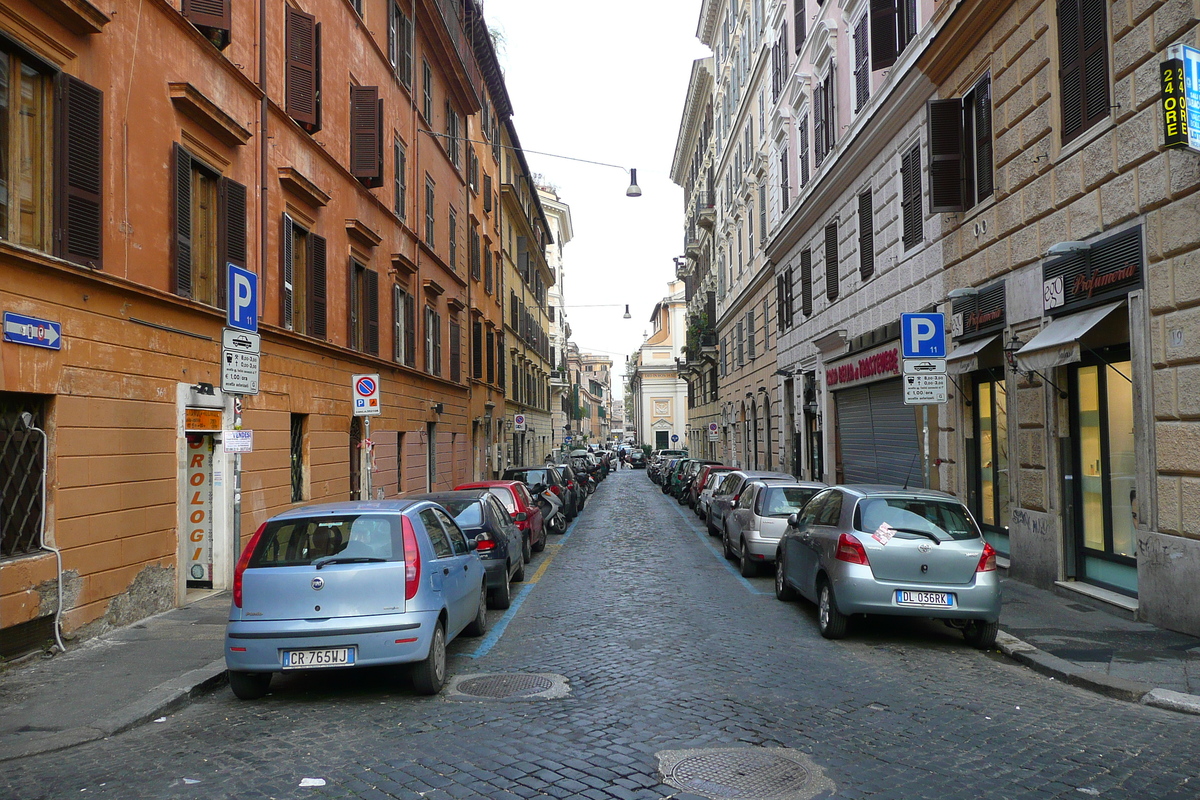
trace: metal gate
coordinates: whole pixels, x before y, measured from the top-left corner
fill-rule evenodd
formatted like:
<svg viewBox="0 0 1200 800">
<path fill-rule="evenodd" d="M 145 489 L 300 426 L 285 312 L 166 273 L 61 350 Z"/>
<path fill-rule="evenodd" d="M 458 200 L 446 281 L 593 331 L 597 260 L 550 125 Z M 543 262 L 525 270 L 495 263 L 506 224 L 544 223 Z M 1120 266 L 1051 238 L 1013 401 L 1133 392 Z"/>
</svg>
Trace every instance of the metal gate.
<svg viewBox="0 0 1200 800">
<path fill-rule="evenodd" d="M 914 407 L 904 405 L 901 380 L 892 380 L 835 392 L 838 421 L 838 449 L 842 475 L 841 480 L 847 483 L 876 483 L 924 487 L 924 478 L 920 454 L 920 444 Z"/>
</svg>

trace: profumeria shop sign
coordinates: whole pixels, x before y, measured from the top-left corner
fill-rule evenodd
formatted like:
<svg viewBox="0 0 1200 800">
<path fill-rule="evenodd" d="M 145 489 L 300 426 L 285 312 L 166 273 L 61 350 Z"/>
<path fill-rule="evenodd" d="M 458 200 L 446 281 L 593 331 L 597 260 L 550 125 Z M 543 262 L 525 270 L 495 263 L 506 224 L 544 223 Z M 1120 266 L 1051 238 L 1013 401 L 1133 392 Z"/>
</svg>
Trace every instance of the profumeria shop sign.
<svg viewBox="0 0 1200 800">
<path fill-rule="evenodd" d="M 1055 316 L 1122 298 L 1130 292 L 1142 287 L 1144 274 L 1142 230 L 1140 225 L 1093 243 L 1086 249 L 1046 261 L 1043 268 L 1043 311 L 1050 316 Z"/>
</svg>

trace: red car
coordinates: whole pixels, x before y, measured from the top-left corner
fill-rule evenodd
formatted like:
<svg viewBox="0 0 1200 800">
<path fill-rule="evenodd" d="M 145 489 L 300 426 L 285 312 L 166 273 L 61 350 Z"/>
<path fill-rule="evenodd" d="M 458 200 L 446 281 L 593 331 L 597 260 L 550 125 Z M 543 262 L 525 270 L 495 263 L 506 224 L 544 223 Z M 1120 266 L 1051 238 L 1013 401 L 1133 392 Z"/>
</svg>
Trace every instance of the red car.
<svg viewBox="0 0 1200 800">
<path fill-rule="evenodd" d="M 734 468 L 730 466 L 720 465 L 704 465 L 696 477 L 692 482 L 688 489 L 687 505 L 691 506 L 696 511 L 697 515 L 701 515 L 701 511 L 698 505 L 699 496 L 706 484 L 708 478 L 711 474 L 732 471 Z"/>
<path fill-rule="evenodd" d="M 541 552 L 546 546 L 546 534 L 543 523 L 543 515 L 540 507 L 534 500 L 525 484 L 519 481 L 505 480 L 495 480 L 470 483 L 457 486 L 454 490 L 477 489 L 487 489 L 500 500 L 522 533 L 523 561 L 529 563 L 532 552 Z"/>
</svg>

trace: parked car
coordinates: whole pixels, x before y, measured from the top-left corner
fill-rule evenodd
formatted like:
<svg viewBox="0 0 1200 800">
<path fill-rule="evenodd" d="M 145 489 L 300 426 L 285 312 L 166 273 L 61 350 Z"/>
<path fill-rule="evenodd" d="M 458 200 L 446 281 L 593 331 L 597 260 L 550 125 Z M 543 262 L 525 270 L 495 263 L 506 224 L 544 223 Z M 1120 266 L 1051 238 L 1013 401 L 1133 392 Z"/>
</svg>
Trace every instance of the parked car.
<svg viewBox="0 0 1200 800">
<path fill-rule="evenodd" d="M 645 453 L 641 450 L 632 450 L 627 456 L 630 467 L 636 469 L 646 469 L 646 460 Z"/>
<path fill-rule="evenodd" d="M 723 465 L 710 467 L 708 471 L 703 477 L 703 482 L 700 487 L 695 508 L 696 515 L 706 520 L 712 495 L 717 487 L 721 484 L 726 474 L 735 468 Z"/>
<path fill-rule="evenodd" d="M 525 484 L 535 499 L 543 508 L 543 515 L 547 529 L 552 532 L 564 533 L 567 525 L 565 507 L 555 513 L 550 511 L 550 504 L 538 498 L 542 491 L 548 491 L 555 496 L 560 506 L 565 506 L 567 495 L 565 481 L 557 468 L 551 464 L 542 466 L 508 467 L 501 476 L 506 480 L 516 480 Z"/>
<path fill-rule="evenodd" d="M 685 456 L 674 461 L 662 484 L 661 489 L 663 493 L 674 496 L 677 487 L 684 471 L 691 460 Z"/>
<path fill-rule="evenodd" d="M 523 535 L 523 560 L 528 564 L 534 552 L 543 552 L 547 542 L 547 534 L 541 509 L 524 483 L 517 481 L 483 481 L 455 487 L 459 490 L 483 488 L 491 492 L 502 504 Z"/>
<path fill-rule="evenodd" d="M 461 633 L 481 636 L 486 630 L 486 591 L 483 565 L 474 547 L 443 507 L 429 501 L 405 499 L 392 501 L 331 503 L 291 509 L 264 522 L 248 542 L 236 566 L 224 646 L 229 683 L 237 698 L 254 699 L 266 693 L 274 672 L 410 663 L 417 692 L 438 694 L 446 681 L 446 645 Z"/>
<path fill-rule="evenodd" d="M 938 492 L 874 486 L 834 486 L 821 491 L 792 519 L 777 548 L 775 594 L 781 600 L 792 599 L 796 592 L 818 605 L 818 627 L 825 638 L 840 638 L 846 634 L 848 618 L 855 614 L 880 614 L 939 618 L 962 631 L 967 642 L 984 650 L 994 646 L 1002 602 L 994 549 L 988 544 L 967 508 L 955 497 Z"/>
<path fill-rule="evenodd" d="M 700 472 L 707 466 L 719 465 L 719 462 L 696 459 L 691 459 L 680 473 L 672 492 L 680 504 L 688 504 L 691 498 L 691 488 Z"/>
<path fill-rule="evenodd" d="M 555 464 L 565 481 L 569 506 L 571 510 L 568 514 L 568 519 L 572 519 L 582 511 L 589 495 L 586 472 L 581 474 L 569 463 Z"/>
<path fill-rule="evenodd" d="M 710 535 L 717 536 L 722 534 L 726 514 L 737 500 L 743 487 L 751 480 L 778 481 L 795 481 L 794 477 L 787 473 L 763 471 L 734 470 L 726 474 L 720 485 L 714 489 L 710 498 L 706 518 L 706 525 Z"/>
<path fill-rule="evenodd" d="M 772 562 L 780 539 L 787 529 L 789 517 L 799 511 L 826 484 L 818 482 L 761 481 L 752 480 L 742 489 L 741 496 L 726 516 L 723 528 L 723 548 L 726 558 L 738 560 L 741 574 L 746 577 L 757 575 L 761 565 Z"/>
<path fill-rule="evenodd" d="M 732 467 L 713 462 L 703 465 L 696 477 L 691 483 L 688 490 L 689 496 L 687 504 L 693 508 L 699 517 L 705 516 L 700 505 L 701 495 L 709 482 L 710 476 L 717 475 L 734 470 Z"/>
<path fill-rule="evenodd" d="M 475 543 L 475 549 L 484 567 L 489 608 L 506 609 L 511 605 L 511 582 L 523 582 L 525 575 L 525 565 L 522 534 L 500 502 L 486 489 L 470 489 L 458 491 L 429 493 L 409 496 L 412 500 L 428 500 L 437 503 L 447 510 L 467 538 Z"/>
</svg>

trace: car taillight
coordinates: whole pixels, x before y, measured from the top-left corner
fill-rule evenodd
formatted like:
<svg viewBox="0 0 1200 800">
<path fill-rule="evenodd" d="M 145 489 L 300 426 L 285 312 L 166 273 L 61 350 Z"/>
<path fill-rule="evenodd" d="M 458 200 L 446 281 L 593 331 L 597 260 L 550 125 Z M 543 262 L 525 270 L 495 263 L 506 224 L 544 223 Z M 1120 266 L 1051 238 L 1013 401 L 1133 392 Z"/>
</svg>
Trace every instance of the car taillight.
<svg viewBox="0 0 1200 800">
<path fill-rule="evenodd" d="M 739 495 L 735 495 L 732 499 L 732 503 L 735 504 L 737 503 L 740 497 L 740 493 Z"/>
<path fill-rule="evenodd" d="M 868 558 L 865 550 L 862 544 L 855 538 L 847 534 L 842 533 L 839 538 L 836 554 L 836 559 L 848 563 L 865 565 L 869 566 Z"/>
<path fill-rule="evenodd" d="M 413 599 L 419 586 L 421 566 L 420 555 L 415 533 L 411 520 L 406 516 L 402 516 L 402 524 L 403 546 L 405 565 L 405 601 Z"/>
<path fill-rule="evenodd" d="M 977 566 L 976 572 L 984 572 L 993 571 L 997 569 L 996 558 L 996 552 L 990 544 L 985 542 L 982 554 Z"/>
<path fill-rule="evenodd" d="M 238 608 L 242 608 L 243 596 L 243 573 L 248 566 L 252 555 L 266 527 L 265 521 L 250 539 L 243 551 L 236 565 L 232 591 L 234 605 Z"/>
<path fill-rule="evenodd" d="M 567 489 L 569 490 L 574 489 L 575 485 L 574 481 L 568 481 L 567 484 Z"/>
<path fill-rule="evenodd" d="M 476 551 L 485 551 L 494 549 L 496 546 L 496 542 L 486 536 L 486 534 L 480 534 L 480 536 L 476 537 Z"/>
</svg>

